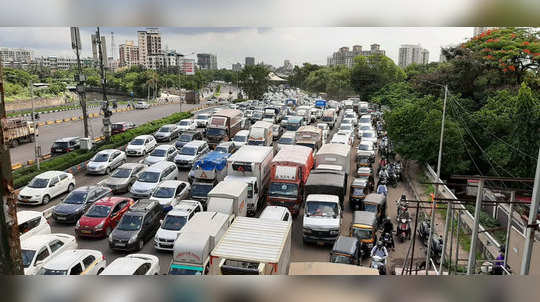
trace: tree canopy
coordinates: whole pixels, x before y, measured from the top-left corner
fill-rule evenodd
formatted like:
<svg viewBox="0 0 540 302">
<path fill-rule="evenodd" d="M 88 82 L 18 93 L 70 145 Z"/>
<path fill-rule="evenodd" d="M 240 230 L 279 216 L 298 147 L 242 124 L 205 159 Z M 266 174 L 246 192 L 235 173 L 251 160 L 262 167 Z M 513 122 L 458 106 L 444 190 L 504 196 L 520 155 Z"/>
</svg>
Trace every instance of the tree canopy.
<svg viewBox="0 0 540 302">
<path fill-rule="evenodd" d="M 380 54 L 376 54 L 368 56 L 357 56 L 354 60 L 354 64 L 351 73 L 351 83 L 354 90 L 359 94 L 362 99 L 368 99 L 377 91 L 387 84 L 390 83 L 402 81 L 405 79 L 405 74 L 402 69 L 398 66 L 389 58 Z"/>
</svg>

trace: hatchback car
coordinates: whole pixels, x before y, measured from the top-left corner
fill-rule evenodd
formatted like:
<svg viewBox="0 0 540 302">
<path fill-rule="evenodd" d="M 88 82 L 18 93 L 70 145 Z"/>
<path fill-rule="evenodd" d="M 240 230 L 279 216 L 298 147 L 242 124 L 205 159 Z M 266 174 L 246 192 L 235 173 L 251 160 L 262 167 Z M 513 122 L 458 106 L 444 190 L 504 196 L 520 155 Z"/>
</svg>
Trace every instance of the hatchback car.
<svg viewBox="0 0 540 302">
<path fill-rule="evenodd" d="M 76 236 L 93 237 L 108 237 L 113 229 L 114 229 L 124 214 L 134 202 L 134 199 L 123 197 L 106 197 L 95 202 L 81 218 L 77 222 L 75 229 Z"/>
<path fill-rule="evenodd" d="M 74 190 L 68 194 L 64 200 L 53 208 L 52 215 L 53 219 L 57 222 L 66 223 L 75 223 L 86 211 L 94 202 L 104 197 L 112 195 L 112 190 L 109 188 L 101 186 L 84 186 Z"/>
<path fill-rule="evenodd" d="M 159 250 L 173 251 L 174 243 L 184 225 L 192 218 L 195 213 L 203 211 L 202 203 L 192 200 L 183 200 L 171 209 L 161 222 L 161 225 L 154 238 L 154 247 Z"/>
<path fill-rule="evenodd" d="M 135 103 L 134 108 L 137 109 L 148 109 L 150 107 L 149 103 L 142 101 L 137 101 L 139 102 Z"/>
<path fill-rule="evenodd" d="M 190 188 L 190 184 L 188 182 L 176 180 L 165 180 L 158 185 L 153 192 L 150 199 L 158 201 L 162 207 L 164 211 L 168 211 L 177 204 L 181 200 L 185 198 L 189 195 Z"/>
<path fill-rule="evenodd" d="M 138 201 L 130 207 L 130 209 L 125 213 L 117 226 L 108 237 L 109 247 L 114 250 L 121 250 L 125 251 L 136 250 L 140 250 L 144 247 L 144 243 L 152 238 L 159 227 L 162 210 L 158 202 L 154 200 L 143 199 Z"/>
<path fill-rule="evenodd" d="M 66 137 L 68 138 L 63 138 L 55 141 L 51 147 L 51 154 L 65 153 L 73 151 L 80 149 L 80 138 L 78 137 Z"/>
<path fill-rule="evenodd" d="M 126 147 L 126 154 L 129 156 L 140 156 L 145 155 L 149 152 L 153 150 L 157 145 L 155 138 L 151 135 L 141 135 L 136 137 L 131 141 L 130 141 Z"/>
<path fill-rule="evenodd" d="M 131 129 L 135 128 L 135 124 L 131 122 L 117 122 L 111 124 L 111 132 L 113 135 L 116 134 L 122 133 L 130 129 Z"/>
<path fill-rule="evenodd" d="M 177 123 L 178 130 L 182 132 L 191 130 L 195 130 L 197 127 L 197 123 L 192 119 L 184 119 Z"/>
<path fill-rule="evenodd" d="M 175 147 L 179 150 L 186 144 L 192 141 L 197 140 L 203 140 L 203 136 L 202 132 L 198 131 L 184 131 L 179 137 L 175 143 Z"/>
<path fill-rule="evenodd" d="M 74 236 L 66 234 L 62 234 L 57 234 L 36 235 L 21 241 L 21 251 L 25 276 L 26 275 L 33 275 L 37 274 L 41 267 L 56 256 L 67 250 L 77 249 L 78 245 Z"/>
<path fill-rule="evenodd" d="M 51 230 L 50 226 L 43 214 L 43 212 L 33 211 L 23 211 L 17 211 L 17 218 L 19 233 L 19 237 L 21 241 L 33 236 L 36 235 L 50 234 Z"/>
<path fill-rule="evenodd" d="M 148 198 L 153 192 L 160 182 L 166 180 L 178 179 L 178 169 L 175 164 L 167 161 L 161 161 L 151 166 L 146 168 L 138 175 L 137 179 L 132 186 L 130 190 L 130 195 L 135 198 Z"/>
<path fill-rule="evenodd" d="M 193 141 L 187 144 L 180 150 L 178 155 L 176 156 L 174 161 L 178 167 L 183 168 L 191 168 L 194 162 L 196 161 L 203 155 L 209 151 L 209 147 L 207 141 L 198 140 L 197 141 Z"/>
<path fill-rule="evenodd" d="M 18 203 L 25 204 L 46 204 L 53 198 L 66 192 L 72 191 L 75 187 L 75 180 L 72 174 L 61 171 L 47 171 L 36 176 L 21 190 L 18 196 Z"/>
<path fill-rule="evenodd" d="M 126 162 L 127 158 L 125 152 L 119 150 L 113 149 L 107 149 L 99 152 L 88 162 L 86 170 L 86 174 L 108 174 L 112 171 Z"/>
<path fill-rule="evenodd" d="M 85 249 L 66 250 L 44 265 L 38 272 L 39 275 L 97 275 L 101 273 L 106 266 L 106 261 L 104 256 L 100 251 Z"/>
<path fill-rule="evenodd" d="M 219 144 L 215 147 L 214 151 L 225 153 L 229 153 L 230 154 L 234 153 L 237 149 L 236 145 L 232 142 L 228 141 L 230 142 L 223 142 Z"/>
<path fill-rule="evenodd" d="M 157 146 L 144 160 L 143 163 L 147 165 L 151 165 L 160 161 L 169 161 L 173 162 L 175 157 L 178 153 L 178 150 L 172 145 L 159 145 L 161 146 Z"/>
<path fill-rule="evenodd" d="M 120 193 L 129 192 L 131 185 L 135 182 L 138 175 L 146 166 L 146 165 L 138 163 L 125 163 L 114 171 L 110 176 L 103 180 L 97 184 L 110 188 L 114 193 Z"/>
<path fill-rule="evenodd" d="M 159 258 L 153 255 L 136 253 L 117 258 L 112 262 L 104 269 L 100 275 L 158 275 L 160 271 Z"/>
<path fill-rule="evenodd" d="M 178 138 L 180 132 L 180 128 L 177 125 L 173 124 L 166 124 L 168 125 L 164 125 L 158 129 L 159 130 L 154 133 L 154 137 L 155 137 L 157 141 L 171 141 L 174 139 Z"/>
</svg>

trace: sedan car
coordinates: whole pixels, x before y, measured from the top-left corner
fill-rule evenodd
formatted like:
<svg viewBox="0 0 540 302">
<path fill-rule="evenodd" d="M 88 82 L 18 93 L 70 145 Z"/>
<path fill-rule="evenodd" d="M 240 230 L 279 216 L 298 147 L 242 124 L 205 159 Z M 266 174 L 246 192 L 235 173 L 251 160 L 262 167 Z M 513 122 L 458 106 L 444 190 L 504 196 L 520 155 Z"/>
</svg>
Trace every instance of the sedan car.
<svg viewBox="0 0 540 302">
<path fill-rule="evenodd" d="M 71 235 L 58 233 L 58 234 L 37 235 L 23 240 L 21 240 L 21 251 L 25 276 L 26 275 L 34 275 L 49 261 L 63 252 L 69 250 L 77 249 L 78 245 L 74 236 Z"/>
<path fill-rule="evenodd" d="M 116 226 L 124 214 L 134 202 L 134 199 L 123 197 L 106 197 L 95 202 L 83 216 L 78 220 L 75 229 L 76 236 L 95 237 L 107 237 Z"/>
<path fill-rule="evenodd" d="M 119 150 L 113 149 L 107 149 L 99 152 L 88 162 L 86 170 L 86 174 L 108 174 L 112 171 L 126 162 L 127 158 L 125 152 Z"/>
<path fill-rule="evenodd" d="M 181 132 L 185 131 L 194 130 L 197 128 L 197 123 L 192 119 L 184 119 L 177 123 L 177 126 Z"/>
<path fill-rule="evenodd" d="M 136 253 L 117 258 L 106 267 L 100 275 L 158 275 L 160 271 L 159 258 L 153 255 L 147 254 Z"/>
<path fill-rule="evenodd" d="M 25 204 L 46 204 L 53 198 L 66 192 L 71 192 L 75 187 L 75 180 L 72 174 L 61 171 L 47 171 L 36 176 L 21 190 L 18 196 L 18 203 Z"/>
<path fill-rule="evenodd" d="M 193 141 L 183 146 L 175 158 L 175 162 L 178 167 L 185 168 L 191 168 L 194 162 L 198 160 L 202 155 L 206 154 L 209 150 L 208 143 L 205 141 Z"/>
<path fill-rule="evenodd" d="M 104 256 L 100 251 L 85 249 L 75 249 L 73 250 L 68 250 L 63 252 L 43 266 L 38 273 L 40 275 L 97 275 L 101 273 L 106 266 L 106 261 Z"/>
<path fill-rule="evenodd" d="M 197 140 L 203 140 L 203 133 L 200 131 L 184 131 L 179 137 L 175 143 L 175 147 L 179 150 L 186 144 L 192 141 Z"/>
<path fill-rule="evenodd" d="M 50 226 L 42 212 L 34 211 L 28 211 L 25 210 L 17 212 L 17 218 L 19 233 L 19 238 L 21 241 L 35 235 L 50 234 L 51 230 Z"/>
<path fill-rule="evenodd" d="M 149 103 L 142 101 L 137 101 L 139 102 L 135 103 L 134 108 L 137 109 L 148 109 L 150 107 Z"/>
<path fill-rule="evenodd" d="M 372 142 L 375 147 L 378 139 L 376 134 L 375 131 L 371 131 L 367 130 L 365 131 L 361 131 L 361 136 L 359 135 L 361 137 L 361 141 L 368 141 Z"/>
<path fill-rule="evenodd" d="M 158 201 L 162 207 L 164 211 L 169 211 L 173 207 L 180 201 L 188 197 L 190 190 L 190 185 L 188 182 L 176 180 L 165 180 L 158 185 L 155 189 L 150 197 L 150 199 Z"/>
<path fill-rule="evenodd" d="M 178 138 L 180 132 L 180 128 L 177 125 L 173 124 L 166 124 L 168 125 L 164 125 L 158 129 L 159 130 L 154 133 L 154 137 L 155 137 L 157 141 L 171 141 L 174 139 Z"/>
<path fill-rule="evenodd" d="M 172 145 L 161 145 L 157 147 L 144 159 L 143 163 L 147 165 L 151 165 L 160 161 L 164 161 L 164 160 L 173 162 L 175 157 L 178 153 L 178 150 Z"/>
<path fill-rule="evenodd" d="M 146 166 L 146 165 L 138 163 L 125 163 L 114 171 L 110 176 L 98 183 L 98 184 L 109 188 L 115 193 L 121 193 L 128 192 L 132 184 L 135 182 L 138 175 Z"/>
<path fill-rule="evenodd" d="M 57 222 L 66 223 L 75 223 L 86 211 L 92 204 L 103 197 L 112 195 L 112 191 L 110 188 L 99 186 L 83 186 L 69 193 L 64 200 L 53 208 L 52 215 L 53 219 Z"/>
<path fill-rule="evenodd" d="M 149 152 L 153 150 L 157 145 L 155 138 L 151 135 L 141 135 L 136 137 L 131 141 L 130 141 L 126 147 L 126 154 L 129 156 L 140 156 L 145 155 Z"/>
</svg>

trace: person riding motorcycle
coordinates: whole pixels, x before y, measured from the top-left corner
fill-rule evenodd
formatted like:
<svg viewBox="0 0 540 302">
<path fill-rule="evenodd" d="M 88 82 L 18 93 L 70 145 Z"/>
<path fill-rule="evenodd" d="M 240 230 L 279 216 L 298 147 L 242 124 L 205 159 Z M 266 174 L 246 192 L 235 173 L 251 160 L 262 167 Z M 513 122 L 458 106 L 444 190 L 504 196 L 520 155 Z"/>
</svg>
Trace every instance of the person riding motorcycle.
<svg viewBox="0 0 540 302">
<path fill-rule="evenodd" d="M 387 196 L 388 192 L 386 185 L 384 181 L 380 181 L 382 182 L 378 185 L 377 192 L 377 194 L 382 194 L 386 196 Z"/>
<path fill-rule="evenodd" d="M 371 257 L 377 256 L 382 258 L 385 259 L 388 257 L 388 253 L 386 248 L 384 246 L 382 241 L 380 240 L 378 240 L 376 246 L 373 247 L 370 254 Z"/>
<path fill-rule="evenodd" d="M 383 234 L 387 233 L 391 236 L 388 237 L 391 239 L 390 245 L 392 249 L 395 249 L 395 245 L 392 233 L 394 227 L 392 222 L 389 216 L 388 216 L 384 219 L 383 224 Z"/>
</svg>

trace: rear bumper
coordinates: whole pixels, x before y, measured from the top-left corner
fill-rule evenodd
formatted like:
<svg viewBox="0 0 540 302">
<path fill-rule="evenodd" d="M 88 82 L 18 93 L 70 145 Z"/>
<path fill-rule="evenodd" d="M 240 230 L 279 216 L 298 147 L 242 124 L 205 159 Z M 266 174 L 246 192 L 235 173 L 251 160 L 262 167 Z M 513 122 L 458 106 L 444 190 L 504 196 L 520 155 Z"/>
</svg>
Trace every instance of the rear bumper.
<svg viewBox="0 0 540 302">
<path fill-rule="evenodd" d="M 291 213 L 292 214 L 297 214 L 299 211 L 302 201 L 294 200 L 288 201 L 272 199 L 267 199 L 267 205 L 272 206 L 282 206 L 288 208 L 288 209 Z"/>
</svg>

